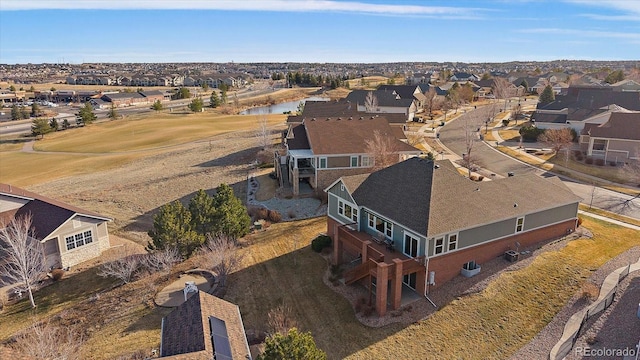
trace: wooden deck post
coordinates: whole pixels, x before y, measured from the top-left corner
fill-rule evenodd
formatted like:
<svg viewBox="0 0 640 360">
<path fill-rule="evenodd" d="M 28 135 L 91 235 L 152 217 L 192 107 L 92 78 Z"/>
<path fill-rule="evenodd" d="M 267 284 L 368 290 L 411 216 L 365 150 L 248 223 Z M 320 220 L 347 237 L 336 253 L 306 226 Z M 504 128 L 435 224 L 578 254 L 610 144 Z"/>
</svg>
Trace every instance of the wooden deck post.
<svg viewBox="0 0 640 360">
<path fill-rule="evenodd" d="M 388 276 L 389 264 L 383 263 L 377 263 L 376 290 L 376 311 L 380 317 L 386 315 L 387 306 L 388 284 Z"/>
<path fill-rule="evenodd" d="M 393 259 L 394 264 L 395 268 L 395 275 L 391 281 L 391 289 L 392 305 L 392 309 L 397 310 L 401 305 L 402 293 L 403 273 L 402 275 L 403 267 L 403 261 L 399 259 Z"/>
</svg>

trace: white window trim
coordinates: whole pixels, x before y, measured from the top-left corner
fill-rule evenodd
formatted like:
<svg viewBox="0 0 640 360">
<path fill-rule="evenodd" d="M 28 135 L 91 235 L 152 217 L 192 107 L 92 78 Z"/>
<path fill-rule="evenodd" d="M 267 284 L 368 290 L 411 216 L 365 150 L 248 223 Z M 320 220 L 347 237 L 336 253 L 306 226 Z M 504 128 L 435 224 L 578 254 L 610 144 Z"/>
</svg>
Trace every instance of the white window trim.
<svg viewBox="0 0 640 360">
<path fill-rule="evenodd" d="M 358 207 L 351 203 L 340 198 L 337 199 L 338 203 L 338 214 L 342 217 L 356 223 L 359 223 L 358 213 Z M 347 217 L 346 214 L 346 206 L 349 206 L 351 209 L 351 217 Z"/>
<path fill-rule="evenodd" d="M 319 157 L 318 160 L 318 169 L 327 169 L 328 167 L 328 162 L 327 157 Z M 324 160 L 324 167 L 321 165 L 323 160 Z"/>
<path fill-rule="evenodd" d="M 386 237 L 391 238 L 393 238 L 393 230 L 394 226 L 393 222 L 389 221 L 384 218 L 368 212 L 368 216 L 367 223 L 368 227 L 373 230 L 380 234 L 382 234 Z M 384 226 L 384 230 L 383 232 L 379 231 L 376 227 L 376 220 L 380 220 L 383 222 Z M 387 235 L 387 231 L 388 229 L 391 234 L 392 235 Z M 373 227 L 371 223 L 371 222 L 373 219 Z M 389 226 L 389 228 L 386 227 Z"/>
<path fill-rule="evenodd" d="M 96 238 L 91 228 L 87 229 L 86 229 L 76 232 L 75 232 L 69 235 L 65 235 L 64 238 L 64 248 L 67 252 L 76 250 L 82 248 L 83 248 L 87 245 L 88 245 L 96 243 Z M 82 234 L 83 238 L 83 244 L 79 246 L 77 245 L 77 241 L 75 238 L 77 234 Z M 71 237 L 72 238 L 73 238 L 74 243 L 73 241 L 74 246 L 72 249 L 68 249 L 67 243 L 67 239 Z M 85 232 L 89 232 L 91 236 L 91 242 L 87 243 L 86 241 Z"/>
<path fill-rule="evenodd" d="M 358 160 L 358 156 L 350 156 L 350 167 L 359 167 Z M 355 161 L 355 166 L 354 163 L 354 159 Z"/>
<path fill-rule="evenodd" d="M 445 253 L 445 237 L 443 236 L 435 238 L 434 239 L 434 255 L 439 255 Z M 442 240 L 442 245 L 439 246 L 437 243 L 438 240 Z M 441 247 L 441 251 L 439 252 L 438 253 L 438 248 Z"/>
<path fill-rule="evenodd" d="M 374 165 L 373 162 L 374 159 L 370 156 L 366 155 L 363 155 L 361 159 L 361 167 L 371 167 Z"/>
<path fill-rule="evenodd" d="M 447 237 L 447 247 L 446 245 L 447 251 L 453 251 L 458 249 L 459 239 L 459 233 L 455 232 L 457 233 L 448 234 Z M 455 236 L 455 246 L 452 250 L 450 247 L 451 245 L 451 241 L 450 240 L 452 236 Z"/>
<path fill-rule="evenodd" d="M 525 217 L 518 217 L 516 220 L 515 233 L 519 233 L 524 231 L 525 219 Z M 522 220 L 522 224 L 521 225 L 518 224 L 520 220 Z M 521 228 L 519 231 L 518 229 L 519 225 Z"/>
<path fill-rule="evenodd" d="M 407 238 L 408 237 L 416 240 L 416 258 L 419 254 L 419 252 L 421 240 L 420 237 L 410 232 L 406 231 L 404 231 L 403 242 L 402 246 L 403 245 L 402 249 L 403 253 L 404 254 L 410 257 L 414 257 L 410 254 L 406 254 L 405 250 Z"/>
</svg>

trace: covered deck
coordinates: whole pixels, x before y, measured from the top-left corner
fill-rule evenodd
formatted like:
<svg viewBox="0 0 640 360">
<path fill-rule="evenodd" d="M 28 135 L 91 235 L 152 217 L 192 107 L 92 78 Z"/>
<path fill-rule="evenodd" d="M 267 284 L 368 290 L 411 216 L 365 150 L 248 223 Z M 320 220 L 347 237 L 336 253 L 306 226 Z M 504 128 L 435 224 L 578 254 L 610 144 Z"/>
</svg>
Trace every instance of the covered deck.
<svg viewBox="0 0 640 360">
<path fill-rule="evenodd" d="M 357 256 L 360 260 L 359 265 L 347 271 L 344 275 L 345 284 L 349 285 L 366 277 L 376 277 L 376 311 L 381 316 L 386 314 L 388 300 L 393 310 L 402 306 L 403 290 L 407 286 L 403 281 L 405 275 L 416 273 L 415 291 L 418 295 L 423 293 L 426 276 L 426 268 L 424 264 L 424 257 L 411 258 L 396 250 L 389 244 L 367 233 L 354 230 L 347 226 L 335 224 L 333 234 L 334 241 L 333 256 L 334 265 L 342 265 L 345 252 Z"/>
</svg>

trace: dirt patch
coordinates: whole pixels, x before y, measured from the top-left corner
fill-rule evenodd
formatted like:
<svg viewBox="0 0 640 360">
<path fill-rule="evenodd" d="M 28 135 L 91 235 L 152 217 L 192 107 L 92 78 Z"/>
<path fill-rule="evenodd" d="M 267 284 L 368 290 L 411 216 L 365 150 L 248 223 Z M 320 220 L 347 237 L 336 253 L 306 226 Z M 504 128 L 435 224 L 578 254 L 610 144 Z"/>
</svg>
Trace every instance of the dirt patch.
<svg viewBox="0 0 640 360">
<path fill-rule="evenodd" d="M 274 197 L 276 190 L 278 187 L 278 180 L 274 179 L 269 176 L 273 171 L 273 169 L 264 169 L 255 174 L 255 178 L 258 182 L 259 186 L 254 198 L 258 201 L 265 201 Z"/>
</svg>

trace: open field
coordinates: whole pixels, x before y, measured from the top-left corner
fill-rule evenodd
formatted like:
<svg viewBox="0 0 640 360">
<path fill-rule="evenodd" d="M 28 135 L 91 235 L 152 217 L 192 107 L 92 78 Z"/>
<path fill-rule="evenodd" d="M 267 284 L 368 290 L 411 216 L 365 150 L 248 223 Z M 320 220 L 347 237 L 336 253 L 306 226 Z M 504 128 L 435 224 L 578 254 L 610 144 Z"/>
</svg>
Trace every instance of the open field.
<svg viewBox="0 0 640 360">
<path fill-rule="evenodd" d="M 249 131 L 258 128 L 259 117 L 255 115 L 221 115 L 205 112 L 194 114 L 174 113 L 148 114 L 138 117 L 132 117 L 123 121 L 119 120 L 101 123 L 67 131 L 62 131 L 47 135 L 44 140 L 35 142 L 34 150 L 45 151 L 89 153 L 108 153 L 134 151 L 171 146 L 208 138 L 212 136 L 234 131 Z M 266 115 L 270 126 L 283 124 L 286 119 L 285 115 Z"/>
</svg>

